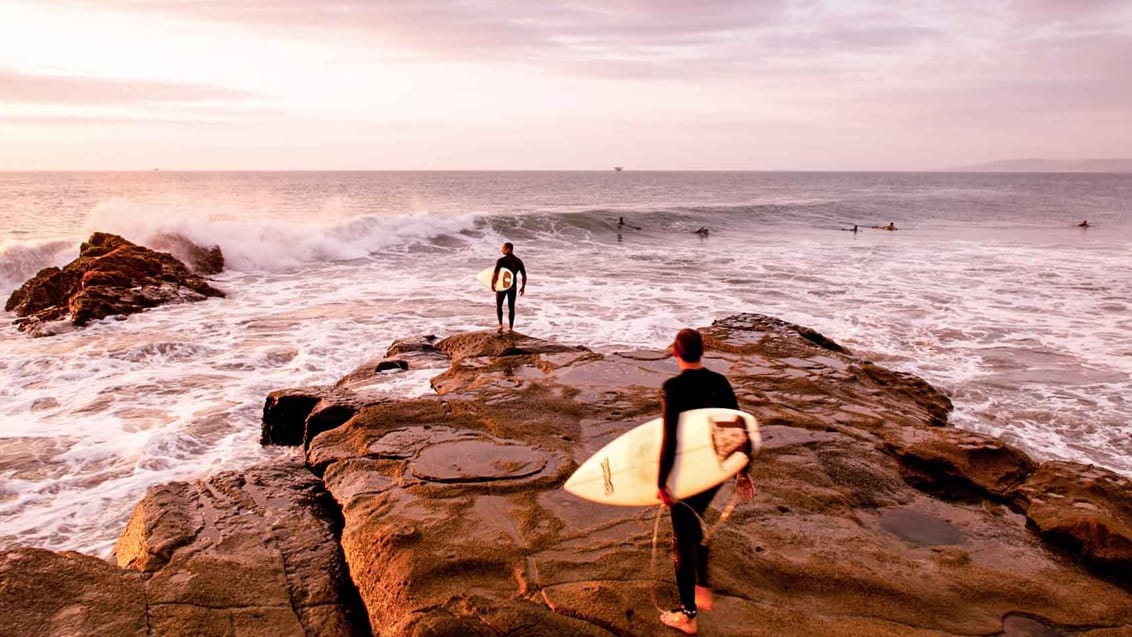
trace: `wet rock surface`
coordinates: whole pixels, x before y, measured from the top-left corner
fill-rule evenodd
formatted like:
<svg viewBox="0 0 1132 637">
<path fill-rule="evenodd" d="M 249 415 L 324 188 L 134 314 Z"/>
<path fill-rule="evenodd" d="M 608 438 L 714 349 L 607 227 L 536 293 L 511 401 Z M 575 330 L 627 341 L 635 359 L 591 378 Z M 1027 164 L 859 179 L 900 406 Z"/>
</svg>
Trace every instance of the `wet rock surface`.
<svg viewBox="0 0 1132 637">
<path fill-rule="evenodd" d="M 150 492 L 119 542 L 120 586 L 142 588 L 147 605 L 163 604 L 146 634 L 266 634 L 345 634 L 360 630 L 383 635 L 667 635 L 656 609 L 675 606 L 667 514 L 656 524 L 657 509 L 608 507 L 577 499 L 559 488 L 574 468 L 605 443 L 659 413 L 658 387 L 677 371 L 668 352 L 653 350 L 601 353 L 512 334 L 477 332 L 439 340 L 434 337 L 399 341 L 383 359 L 365 363 L 333 387 L 301 388 L 274 393 L 265 408 L 264 431 L 297 446 L 311 472 L 294 485 L 253 477 L 281 469 L 260 467 L 193 485 L 168 485 Z M 816 332 L 760 315 L 737 315 L 702 330 L 710 347 L 704 364 L 730 376 L 742 406 L 762 421 L 763 449 L 753 468 L 758 494 L 713 531 L 711 569 L 716 609 L 700 614 L 700 634 L 758 636 L 845 635 L 1061 635 L 1107 637 L 1132 634 L 1132 585 L 1127 577 L 1130 480 L 1100 469 L 1068 463 L 1036 463 L 1023 453 L 987 436 L 948 428 L 949 399 L 920 379 L 865 362 Z M 430 395 L 400 399 L 373 391 L 388 379 L 420 369 L 435 370 Z M 264 506 L 286 494 L 318 491 L 323 485 L 333 503 L 313 509 Z M 734 490 L 723 488 L 705 522 L 713 528 Z M 27 605 L 13 610 L 18 617 L 44 617 L 49 611 Z M 350 576 L 347 584 L 311 573 L 319 567 Z M 241 516 L 204 514 L 232 506 Z"/>
<path fill-rule="evenodd" d="M 1125 583 L 1100 577 L 1043 540 L 1017 503 L 1038 463 L 994 439 L 945 427 L 951 401 L 922 380 L 858 359 L 819 334 L 759 315 L 740 315 L 703 329 L 711 348 L 705 363 L 731 377 L 743 408 L 761 418 L 765 444 L 754 474 L 760 492 L 753 503 L 737 509 L 712 540 L 716 611 L 700 615 L 701 632 L 723 635 L 897 635 L 1004 634 L 1041 627 L 1076 627 L 1071 634 L 1104 634 L 1132 627 L 1132 599 Z M 310 439 L 306 458 L 344 511 L 343 551 L 372 623 L 394 634 L 664 634 L 654 602 L 666 608 L 676 604 L 668 552 L 669 524 L 661 519 L 656 566 L 652 563 L 654 510 L 607 507 L 575 499 L 558 488 L 574 467 L 609 440 L 658 413 L 657 388 L 676 369 L 666 351 L 603 353 L 536 342 L 521 335 L 481 332 L 440 341 L 437 348 L 451 355 L 450 365 L 432 379 L 437 394 L 364 406 L 347 421 Z M 713 523 L 732 492 L 727 486 L 707 521 Z"/>
<path fill-rule="evenodd" d="M 141 576 L 123 571 L 102 560 L 76 553 L 56 553 L 40 549 L 27 548 L 10 550 L 0 554 L 0 635 L 25 637 L 54 637 L 60 635 L 86 635 L 103 637 L 132 636 L 142 637 L 149 634 L 146 619 L 146 607 Z"/>
<path fill-rule="evenodd" d="M 255 468 L 239 473 L 227 472 L 196 483 L 173 483 L 152 488 L 137 508 L 113 551 L 118 565 L 75 553 L 58 554 L 36 549 L 19 549 L 0 556 L 0 633 L 6 636 L 115 635 L 222 635 L 275 636 L 283 635 L 334 636 L 371 634 L 342 559 L 337 539 L 339 520 L 320 481 L 296 460 L 276 466 Z"/>
<path fill-rule="evenodd" d="M 1010 493 L 1018 506 L 1042 535 L 1073 553 L 1081 555 L 1096 567 L 1125 578 L 1132 577 L 1132 481 L 1104 469 L 1067 462 L 1045 462 Z"/>
<path fill-rule="evenodd" d="M 79 257 L 61 269 L 53 267 L 44 269 L 14 292 L 6 302 L 5 310 L 16 312 L 18 329 L 40 336 L 47 336 L 62 329 L 57 323 L 66 320 L 70 325 L 82 327 L 91 321 L 118 315 L 127 315 L 165 304 L 196 301 L 225 296 L 171 255 L 133 244 L 119 236 L 95 232 L 81 247 Z"/>
<path fill-rule="evenodd" d="M 194 274 L 205 276 L 218 274 L 224 270 L 225 263 L 222 251 L 218 246 L 202 246 L 179 234 L 163 233 L 154 237 L 147 242 L 147 247 L 157 251 L 166 252 L 187 265 Z"/>
</svg>

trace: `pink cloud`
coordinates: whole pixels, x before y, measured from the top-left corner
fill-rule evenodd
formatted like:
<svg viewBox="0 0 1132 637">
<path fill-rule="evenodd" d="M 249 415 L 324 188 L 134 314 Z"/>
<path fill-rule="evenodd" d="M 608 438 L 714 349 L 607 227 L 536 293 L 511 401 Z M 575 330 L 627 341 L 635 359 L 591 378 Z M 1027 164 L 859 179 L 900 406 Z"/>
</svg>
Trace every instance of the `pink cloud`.
<svg viewBox="0 0 1132 637">
<path fill-rule="evenodd" d="M 0 68 L 0 102 L 79 105 L 115 105 L 160 102 L 190 102 L 243 99 L 253 97 L 251 93 L 213 87 L 145 81 L 110 80 L 84 77 L 67 77 L 23 74 L 9 69 Z"/>
</svg>

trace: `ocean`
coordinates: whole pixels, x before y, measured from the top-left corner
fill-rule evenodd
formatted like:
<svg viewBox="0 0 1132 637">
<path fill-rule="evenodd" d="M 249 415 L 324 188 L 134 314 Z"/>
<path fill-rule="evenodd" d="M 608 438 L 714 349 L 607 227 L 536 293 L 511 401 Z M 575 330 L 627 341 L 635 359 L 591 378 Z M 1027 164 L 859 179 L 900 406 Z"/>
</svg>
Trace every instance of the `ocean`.
<svg viewBox="0 0 1132 637">
<path fill-rule="evenodd" d="M 11 325 L 11 312 L 0 323 L 0 546 L 26 545 L 107 555 L 147 486 L 246 466 L 296 451 L 259 447 L 263 398 L 274 389 L 333 382 L 401 337 L 494 328 L 494 298 L 473 277 L 495 262 L 501 242 L 512 241 L 531 278 L 518 302 L 518 332 L 604 351 L 667 345 L 676 330 L 740 312 L 759 312 L 816 329 L 867 359 L 920 376 L 953 396 L 955 426 L 1004 437 L 1039 459 L 1072 459 L 1132 475 L 1132 178 L 1128 174 L 793 173 L 608 172 L 0 173 L 0 294 L 6 296 L 41 268 L 75 258 L 78 244 L 93 231 L 115 232 L 141 244 L 158 232 L 174 232 L 223 250 L 229 267 L 214 282 L 229 298 L 163 308 L 48 338 L 29 338 Z M 409 396 L 428 392 L 428 373 L 410 371 L 389 375 L 388 392 Z"/>
</svg>

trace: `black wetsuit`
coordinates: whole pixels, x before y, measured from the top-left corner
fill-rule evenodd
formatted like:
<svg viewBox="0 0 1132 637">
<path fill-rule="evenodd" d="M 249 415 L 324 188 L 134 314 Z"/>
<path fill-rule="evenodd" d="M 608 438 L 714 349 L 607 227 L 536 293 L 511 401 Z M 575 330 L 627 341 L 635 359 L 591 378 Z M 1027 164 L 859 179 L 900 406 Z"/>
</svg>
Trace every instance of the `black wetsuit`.
<svg viewBox="0 0 1132 637">
<path fill-rule="evenodd" d="M 738 405 L 733 389 L 725 376 L 707 369 L 688 369 L 666 381 L 660 391 L 663 410 L 664 432 L 659 462 L 658 488 L 664 488 L 675 461 L 677 445 L 677 427 L 680 413 L 697 408 L 713 407 L 737 409 Z M 700 493 L 683 499 L 670 508 L 673 527 L 673 550 L 676 580 L 682 607 L 693 616 L 696 612 L 695 585 L 708 587 L 707 568 L 708 548 L 701 545 L 703 531 L 700 521 L 710 503 L 722 485 L 718 485 Z"/>
<path fill-rule="evenodd" d="M 519 286 L 518 279 L 521 272 L 523 279 L 523 285 L 525 286 L 526 274 L 523 262 L 512 253 L 499 258 L 495 266 L 494 275 L 498 284 L 499 268 L 507 268 L 513 273 L 512 286 L 505 291 L 496 291 L 497 320 L 501 326 L 503 322 L 502 304 L 505 298 L 508 302 L 509 318 L 509 327 L 513 327 L 515 316 L 515 303 Z"/>
</svg>

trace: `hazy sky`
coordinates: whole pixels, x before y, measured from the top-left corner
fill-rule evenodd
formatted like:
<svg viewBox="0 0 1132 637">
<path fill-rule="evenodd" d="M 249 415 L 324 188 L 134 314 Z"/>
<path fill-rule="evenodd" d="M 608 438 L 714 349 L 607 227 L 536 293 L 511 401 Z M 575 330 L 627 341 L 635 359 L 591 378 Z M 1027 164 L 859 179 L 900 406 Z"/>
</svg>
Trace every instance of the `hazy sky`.
<svg viewBox="0 0 1132 637">
<path fill-rule="evenodd" d="M 0 0 L 0 169 L 606 169 L 617 163 L 632 169 L 911 169 L 944 167 L 1014 157 L 1126 157 L 1132 155 L 1132 0 L 972 0 L 872 2 L 840 0 L 482 0 Z"/>
</svg>

